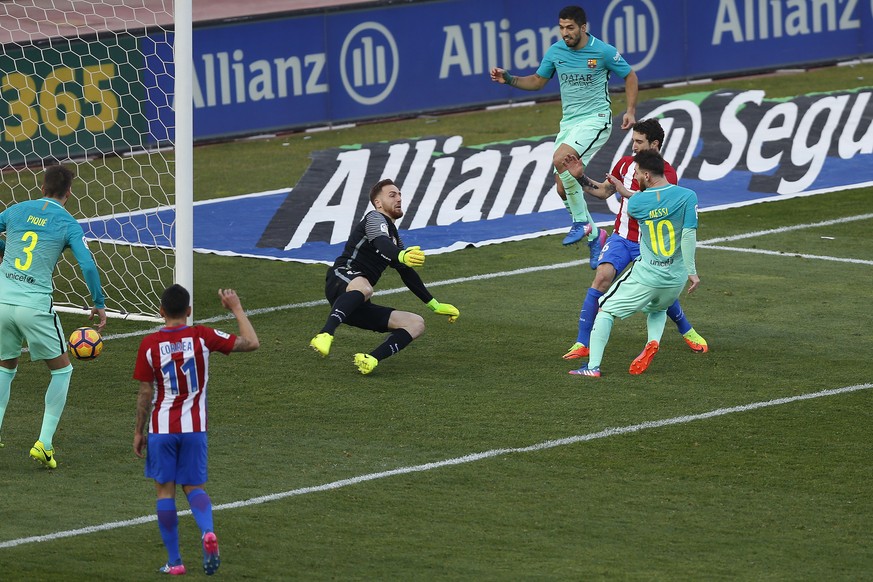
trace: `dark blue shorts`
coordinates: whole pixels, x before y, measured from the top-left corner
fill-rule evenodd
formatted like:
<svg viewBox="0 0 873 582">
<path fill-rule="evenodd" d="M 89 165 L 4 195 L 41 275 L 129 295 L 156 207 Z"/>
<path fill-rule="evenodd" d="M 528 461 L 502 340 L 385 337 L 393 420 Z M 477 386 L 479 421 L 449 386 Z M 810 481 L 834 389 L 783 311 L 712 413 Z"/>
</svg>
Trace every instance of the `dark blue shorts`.
<svg viewBox="0 0 873 582">
<path fill-rule="evenodd" d="M 146 477 L 151 478 L 161 484 L 172 482 L 181 485 L 199 485 L 205 483 L 208 478 L 208 445 L 206 431 L 196 433 L 148 434 L 147 453 L 144 473 Z"/>
<path fill-rule="evenodd" d="M 639 243 L 631 241 L 615 233 L 609 236 L 604 244 L 598 263 L 610 263 L 615 269 L 618 274 L 624 271 L 626 267 L 638 257 L 640 256 Z"/>
</svg>

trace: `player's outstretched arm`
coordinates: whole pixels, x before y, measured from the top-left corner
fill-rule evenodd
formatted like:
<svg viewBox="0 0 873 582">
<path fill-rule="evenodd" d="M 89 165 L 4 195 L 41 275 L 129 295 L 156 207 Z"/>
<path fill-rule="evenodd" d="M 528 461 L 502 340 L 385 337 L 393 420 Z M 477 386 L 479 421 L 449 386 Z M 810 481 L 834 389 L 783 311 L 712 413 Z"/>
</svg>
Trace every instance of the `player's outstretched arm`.
<svg viewBox="0 0 873 582">
<path fill-rule="evenodd" d="M 258 349 L 259 345 L 259 340 L 254 328 L 243 309 L 239 298 L 235 290 L 231 289 L 219 289 L 218 292 L 222 305 L 227 309 L 232 312 L 238 323 L 239 331 L 232 351 L 239 352 L 249 352 Z"/>
<path fill-rule="evenodd" d="M 611 175 L 607 175 L 607 179 L 613 187 L 621 196 L 625 198 L 629 198 L 636 193 L 626 188 L 622 181 L 613 175 L 609 174 Z"/>
<path fill-rule="evenodd" d="M 615 189 L 609 181 L 601 182 L 596 182 L 584 174 L 584 166 L 581 161 L 575 153 L 571 153 L 566 155 L 563 161 L 564 166 L 579 182 L 584 192 L 600 199 L 607 199 L 615 193 Z"/>
<path fill-rule="evenodd" d="M 498 67 L 493 67 L 490 71 L 491 80 L 498 83 L 512 86 L 523 90 L 532 91 L 536 91 L 542 89 L 549 80 L 536 74 L 521 77 L 512 75 L 509 71 Z"/>
</svg>

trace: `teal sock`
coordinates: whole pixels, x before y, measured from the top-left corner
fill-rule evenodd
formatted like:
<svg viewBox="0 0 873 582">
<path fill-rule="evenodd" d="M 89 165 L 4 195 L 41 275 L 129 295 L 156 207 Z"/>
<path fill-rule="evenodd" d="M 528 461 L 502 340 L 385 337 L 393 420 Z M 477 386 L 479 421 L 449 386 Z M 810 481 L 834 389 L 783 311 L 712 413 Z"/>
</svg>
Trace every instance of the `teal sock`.
<svg viewBox="0 0 873 582">
<path fill-rule="evenodd" d="M 53 450 L 52 439 L 64 409 L 73 368 L 72 364 L 64 368 L 51 371 L 51 379 L 45 397 L 45 410 L 39 439 L 47 450 Z"/>
<path fill-rule="evenodd" d="M 2 424 L 10 395 L 11 389 L 11 384 L 17 372 L 17 368 L 11 369 L 0 367 L 0 428 L 2 428 Z"/>
<path fill-rule="evenodd" d="M 564 187 L 566 201 L 572 216 L 573 222 L 588 222 L 588 214 L 587 207 L 580 184 L 576 179 L 569 171 L 566 170 L 558 175 Z"/>
<path fill-rule="evenodd" d="M 594 223 L 593 219 L 588 209 L 581 186 L 578 181 L 569 171 L 566 170 L 558 175 L 564 187 L 566 198 L 565 205 L 571 213 L 573 222 L 587 222 L 591 224 L 592 230 L 588 236 L 588 240 L 594 240 L 598 234 L 598 228 Z"/>
<path fill-rule="evenodd" d="M 609 339 L 614 322 L 614 316 L 604 311 L 600 311 L 595 319 L 593 327 L 591 331 L 591 341 L 588 365 L 589 370 L 601 365 L 604 352 Z"/>
<path fill-rule="evenodd" d="M 647 332 L 648 336 L 647 343 L 651 341 L 657 341 L 660 343 L 663 333 L 667 316 L 665 311 L 660 311 L 656 312 L 650 313 L 647 316 Z"/>
</svg>

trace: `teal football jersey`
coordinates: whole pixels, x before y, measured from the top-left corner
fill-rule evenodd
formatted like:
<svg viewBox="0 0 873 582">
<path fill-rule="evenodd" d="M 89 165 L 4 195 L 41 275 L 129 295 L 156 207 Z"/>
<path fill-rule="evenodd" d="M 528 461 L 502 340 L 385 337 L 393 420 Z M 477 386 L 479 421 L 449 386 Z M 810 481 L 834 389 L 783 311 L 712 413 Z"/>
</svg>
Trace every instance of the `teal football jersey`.
<svg viewBox="0 0 873 582">
<path fill-rule="evenodd" d="M 96 264 L 85 242 L 83 228 L 57 200 L 46 198 L 22 202 L 9 207 L 0 214 L 0 232 L 6 232 L 6 243 L 2 262 L 0 266 L 0 303 L 25 306 L 41 310 L 49 310 L 52 304 L 53 274 L 59 259 L 66 248 L 71 248 L 80 267 L 92 297 L 94 306 L 100 308 L 105 307 L 105 301 Z"/>
<path fill-rule="evenodd" d="M 638 192 L 628 199 L 628 214 L 639 222 L 640 244 L 640 257 L 634 267 L 633 275 L 638 281 L 656 288 L 664 288 L 684 285 L 689 275 L 682 256 L 681 241 L 683 229 L 697 228 L 698 223 L 697 214 L 698 199 L 695 191 L 679 186 L 671 184 Z"/>
<path fill-rule="evenodd" d="M 614 72 L 623 78 L 627 77 L 632 71 L 630 66 L 613 46 L 590 35 L 586 46 L 578 50 L 570 49 L 562 39 L 548 48 L 536 72 L 541 77 L 549 79 L 557 75 L 560 86 L 562 106 L 562 128 L 579 120 L 598 116 L 611 120 L 610 100 L 608 86 L 610 73 Z"/>
</svg>

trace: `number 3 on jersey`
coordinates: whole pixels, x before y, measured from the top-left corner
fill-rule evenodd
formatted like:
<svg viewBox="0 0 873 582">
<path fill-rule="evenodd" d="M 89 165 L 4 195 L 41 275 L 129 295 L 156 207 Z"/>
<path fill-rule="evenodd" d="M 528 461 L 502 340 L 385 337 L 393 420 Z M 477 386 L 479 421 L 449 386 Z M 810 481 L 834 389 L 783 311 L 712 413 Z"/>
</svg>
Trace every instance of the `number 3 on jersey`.
<svg viewBox="0 0 873 582">
<path fill-rule="evenodd" d="M 25 260 L 23 264 L 20 258 L 15 258 L 15 267 L 20 270 L 25 271 L 29 269 L 32 263 L 32 259 L 33 257 L 32 252 L 36 245 L 38 240 L 38 236 L 36 232 L 30 231 L 26 231 L 22 237 L 21 240 L 28 244 L 22 249 L 26 256 Z"/>
<path fill-rule="evenodd" d="M 670 220 L 661 220 L 657 222 L 650 220 L 646 220 L 645 223 L 648 227 L 651 241 L 652 251 L 657 254 L 667 257 L 672 256 L 676 250 L 675 237 L 675 230 Z"/>
</svg>

